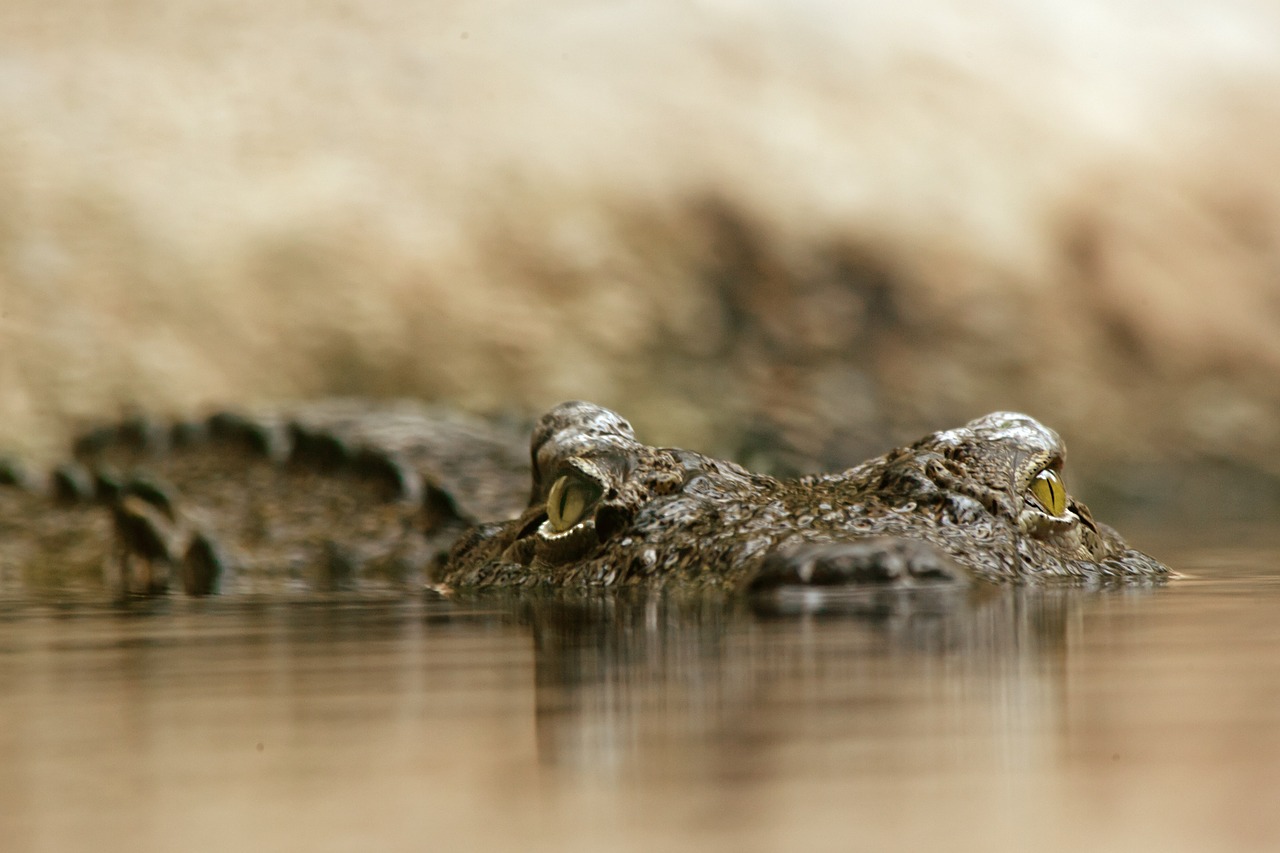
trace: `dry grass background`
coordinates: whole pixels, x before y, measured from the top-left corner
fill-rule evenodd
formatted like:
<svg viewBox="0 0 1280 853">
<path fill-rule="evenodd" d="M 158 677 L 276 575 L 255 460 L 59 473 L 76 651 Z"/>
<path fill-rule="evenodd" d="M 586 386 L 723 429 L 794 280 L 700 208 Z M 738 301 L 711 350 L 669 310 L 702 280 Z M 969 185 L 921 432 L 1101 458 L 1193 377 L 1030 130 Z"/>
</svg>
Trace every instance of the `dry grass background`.
<svg viewBox="0 0 1280 853">
<path fill-rule="evenodd" d="M 7 0 L 0 12 L 0 446 L 51 457 L 72 427 L 133 405 L 170 411 L 335 393 L 416 394 L 481 410 L 535 411 L 564 397 L 585 397 L 621 407 L 651 439 L 726 452 L 751 444 L 741 425 L 808 458 L 841 458 L 996 408 L 1024 408 L 1058 427 L 1093 468 L 1220 458 L 1280 474 L 1280 9 L 1243 0 L 942 3 L 736 2 L 247 2 Z"/>
</svg>

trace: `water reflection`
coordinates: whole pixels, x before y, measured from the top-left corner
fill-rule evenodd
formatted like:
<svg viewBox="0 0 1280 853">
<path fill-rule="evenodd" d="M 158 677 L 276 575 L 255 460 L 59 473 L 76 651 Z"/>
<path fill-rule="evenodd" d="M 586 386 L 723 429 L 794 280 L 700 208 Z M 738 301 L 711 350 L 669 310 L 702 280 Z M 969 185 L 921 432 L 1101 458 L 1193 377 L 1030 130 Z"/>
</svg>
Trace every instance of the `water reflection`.
<svg viewBox="0 0 1280 853">
<path fill-rule="evenodd" d="M 11 602 L 0 608 L 0 831 L 6 849 L 420 849 L 425 838 L 441 849 L 597 850 L 607 847 L 646 850 L 692 840 L 704 849 L 831 848 L 853 838 L 869 849 L 1204 849 L 1224 841 L 1261 850 L 1280 840 L 1280 819 L 1269 806 L 1280 783 L 1280 586 L 1274 560 L 1232 563 L 1217 555 L 1218 575 L 1183 581 L 1158 589 L 991 589 L 922 594 L 882 592 L 754 607 L 740 600 L 659 595 L 441 601 L 350 596 L 170 601 L 134 609 Z"/>
<path fill-rule="evenodd" d="M 716 742 L 731 748 L 719 758 L 733 764 L 735 746 L 750 742 L 756 755 L 771 742 L 793 741 L 807 732 L 820 737 L 831 722 L 847 733 L 899 726 L 915 712 L 947 710 L 952 728 L 1004 740 L 1002 750 L 1010 762 L 1027 764 L 1046 744 L 1025 735 L 1058 728 L 1067 648 L 1088 600 L 1099 595 L 1147 596 L 1155 587 L 1102 591 L 1065 588 L 1022 588 L 967 590 L 882 590 L 747 603 L 737 600 L 656 595 L 524 601 L 517 608 L 533 635 L 539 756 L 543 761 L 592 769 L 626 767 L 659 738 L 693 747 Z M 824 705 L 813 713 L 814 685 L 823 685 Z M 909 750 L 899 754 L 909 765 L 920 758 Z"/>
</svg>

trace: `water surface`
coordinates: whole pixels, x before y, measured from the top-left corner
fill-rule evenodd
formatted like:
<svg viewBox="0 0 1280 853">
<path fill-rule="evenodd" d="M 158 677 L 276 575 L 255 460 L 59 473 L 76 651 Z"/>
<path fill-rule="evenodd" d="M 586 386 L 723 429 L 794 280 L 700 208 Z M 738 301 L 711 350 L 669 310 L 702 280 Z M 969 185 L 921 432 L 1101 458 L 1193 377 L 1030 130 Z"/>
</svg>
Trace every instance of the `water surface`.
<svg viewBox="0 0 1280 853">
<path fill-rule="evenodd" d="M 59 605 L 15 600 L 0 605 L 0 833 L 7 850 L 647 850 L 696 845 L 701 849 L 1200 850 L 1209 848 L 1276 849 L 1280 840 L 1280 546 L 1236 544 L 1172 546 L 1159 554 L 1191 576 L 1158 589 L 1000 589 L 939 595 L 871 594 L 761 608 L 713 599 L 490 600 L 460 604 L 408 597 L 174 600 L 127 609 L 90 601 Z"/>
</svg>

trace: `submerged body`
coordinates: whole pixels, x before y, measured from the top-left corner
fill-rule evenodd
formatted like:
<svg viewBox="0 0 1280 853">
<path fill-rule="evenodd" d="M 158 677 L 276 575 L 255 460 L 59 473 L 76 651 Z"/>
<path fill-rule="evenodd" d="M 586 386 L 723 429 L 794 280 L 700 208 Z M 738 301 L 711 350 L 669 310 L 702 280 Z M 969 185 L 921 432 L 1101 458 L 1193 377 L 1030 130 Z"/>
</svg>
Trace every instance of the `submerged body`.
<svg viewBox="0 0 1280 853">
<path fill-rule="evenodd" d="M 465 535 L 445 560 L 440 580 L 455 588 L 502 586 L 587 587 L 627 584 L 663 584 L 762 589 L 783 585 L 962 582 L 972 579 L 997 582 L 1060 578 L 1096 582 L 1166 577 L 1169 569 L 1151 557 L 1130 548 L 1114 530 L 1093 520 L 1087 508 L 1066 493 L 1061 474 L 1066 450 L 1056 433 L 1026 415 L 996 412 L 957 429 L 937 433 L 841 473 L 779 481 L 691 451 L 652 447 L 637 441 L 629 423 L 615 413 L 589 403 L 564 403 L 543 416 L 532 437 L 533 483 L 529 509 L 515 520 L 481 526 Z"/>
</svg>

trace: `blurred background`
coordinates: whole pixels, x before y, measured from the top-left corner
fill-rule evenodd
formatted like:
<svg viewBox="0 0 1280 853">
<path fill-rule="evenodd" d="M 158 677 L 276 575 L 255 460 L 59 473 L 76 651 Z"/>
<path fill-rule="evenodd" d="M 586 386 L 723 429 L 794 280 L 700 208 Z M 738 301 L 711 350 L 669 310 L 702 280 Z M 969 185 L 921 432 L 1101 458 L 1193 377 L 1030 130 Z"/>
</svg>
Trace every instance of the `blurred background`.
<svg viewBox="0 0 1280 853">
<path fill-rule="evenodd" d="M 334 394 L 413 395 L 478 411 L 531 415 L 564 398 L 588 398 L 622 410 L 647 440 L 728 455 L 779 472 L 846 466 L 889 446 L 997 409 L 1024 409 L 1060 430 L 1073 450 L 1069 473 L 1097 500 L 1166 513 L 1263 513 L 1280 505 L 1280 7 L 1250 0 L 1121 0 L 853 3 L 831 0 L 662 2 L 251 2 L 247 0 L 6 0 L 0 14 L 0 448 L 53 459 L 74 429 L 134 407 L 174 413 Z"/>
</svg>

